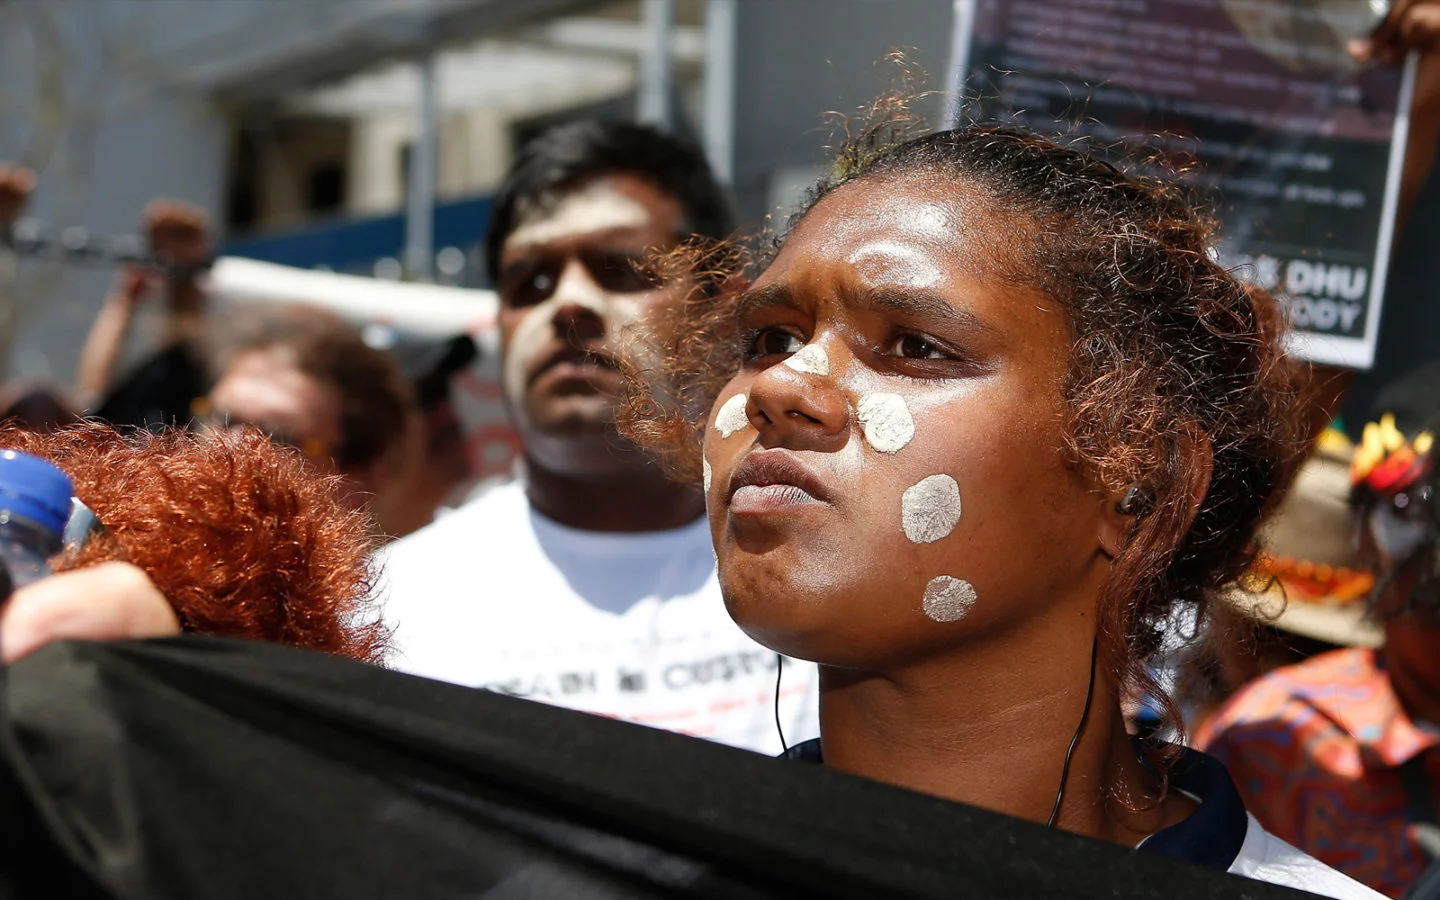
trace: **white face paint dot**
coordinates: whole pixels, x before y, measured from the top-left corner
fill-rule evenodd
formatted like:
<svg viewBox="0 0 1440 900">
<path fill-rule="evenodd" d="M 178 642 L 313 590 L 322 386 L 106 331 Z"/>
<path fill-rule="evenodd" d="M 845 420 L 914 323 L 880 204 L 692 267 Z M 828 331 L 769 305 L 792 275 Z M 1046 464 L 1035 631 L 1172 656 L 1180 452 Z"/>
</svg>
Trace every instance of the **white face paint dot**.
<svg viewBox="0 0 1440 900">
<path fill-rule="evenodd" d="M 891 393 L 876 393 L 863 396 L 857 406 L 857 417 L 867 441 L 876 451 L 884 453 L 895 453 L 908 444 L 915 434 L 915 425 L 904 399 L 899 395 Z"/>
<path fill-rule="evenodd" d="M 963 618 L 976 601 L 976 591 L 967 581 L 949 576 L 940 576 L 928 582 L 923 599 L 923 608 L 926 615 L 935 621 L 943 623 L 955 622 Z"/>
<path fill-rule="evenodd" d="M 925 478 L 902 493 L 902 527 L 907 537 L 914 543 L 929 543 L 937 541 L 949 535 L 961 517 L 961 500 L 958 485 L 950 475 L 938 474 Z"/>
<path fill-rule="evenodd" d="M 702 475 L 703 487 L 707 494 L 710 489 L 712 481 L 712 468 L 707 459 L 702 456 Z"/>
<path fill-rule="evenodd" d="M 807 344 L 784 361 L 783 365 L 802 373 L 822 375 L 828 375 L 830 370 L 828 357 L 823 347 L 815 344 Z"/>
<path fill-rule="evenodd" d="M 746 408 L 748 399 L 746 394 L 737 394 L 723 404 L 716 415 L 714 426 L 723 438 L 727 438 L 749 424 Z"/>
</svg>

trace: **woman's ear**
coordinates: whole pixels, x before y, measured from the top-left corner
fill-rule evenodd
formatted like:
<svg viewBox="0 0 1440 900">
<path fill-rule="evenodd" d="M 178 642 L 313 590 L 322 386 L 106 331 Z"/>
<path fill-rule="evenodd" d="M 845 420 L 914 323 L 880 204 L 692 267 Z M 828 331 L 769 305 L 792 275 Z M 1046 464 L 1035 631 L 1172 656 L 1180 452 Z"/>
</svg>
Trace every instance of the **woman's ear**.
<svg viewBox="0 0 1440 900">
<path fill-rule="evenodd" d="M 1185 504 L 1181 531 L 1187 531 L 1201 507 L 1208 492 L 1214 462 L 1211 442 L 1195 423 L 1186 423 L 1181 427 L 1171 451 L 1170 477 L 1175 481 L 1174 502 Z M 1102 496 L 1101 523 L 1098 537 L 1101 549 L 1111 559 L 1117 558 L 1124 550 L 1143 519 L 1153 511 L 1160 500 L 1153 488 L 1146 484 L 1135 482 L 1118 491 L 1111 491 Z"/>
<path fill-rule="evenodd" d="M 1122 490 L 1107 492 L 1101 498 L 1101 513 L 1099 539 L 1101 549 L 1112 561 L 1123 552 L 1140 520 L 1153 507 L 1154 496 L 1148 487 L 1138 483 L 1132 483 Z"/>
</svg>

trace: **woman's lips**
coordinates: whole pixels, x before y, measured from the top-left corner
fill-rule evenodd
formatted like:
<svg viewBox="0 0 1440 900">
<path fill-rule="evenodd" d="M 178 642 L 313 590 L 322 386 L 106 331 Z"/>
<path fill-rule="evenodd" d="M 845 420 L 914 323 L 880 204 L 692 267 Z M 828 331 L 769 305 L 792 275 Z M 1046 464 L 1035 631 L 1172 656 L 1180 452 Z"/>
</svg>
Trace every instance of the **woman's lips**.
<svg viewBox="0 0 1440 900">
<path fill-rule="evenodd" d="M 796 507 L 829 503 L 831 493 L 817 475 L 792 452 L 784 449 L 754 450 L 737 466 L 730 480 L 728 494 L 729 511 L 737 515 L 770 513 L 792 510 Z"/>
</svg>

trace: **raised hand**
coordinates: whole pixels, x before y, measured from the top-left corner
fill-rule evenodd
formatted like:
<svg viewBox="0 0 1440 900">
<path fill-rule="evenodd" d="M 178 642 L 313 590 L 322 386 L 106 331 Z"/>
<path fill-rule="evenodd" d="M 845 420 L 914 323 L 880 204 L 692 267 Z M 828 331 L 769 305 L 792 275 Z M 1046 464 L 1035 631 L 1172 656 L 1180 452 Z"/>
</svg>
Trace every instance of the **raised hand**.
<svg viewBox="0 0 1440 900">
<path fill-rule="evenodd" d="M 31 170 L 21 167 L 0 163 L 0 227 L 9 226 L 16 220 L 35 187 L 36 179 L 35 175 Z"/>
</svg>

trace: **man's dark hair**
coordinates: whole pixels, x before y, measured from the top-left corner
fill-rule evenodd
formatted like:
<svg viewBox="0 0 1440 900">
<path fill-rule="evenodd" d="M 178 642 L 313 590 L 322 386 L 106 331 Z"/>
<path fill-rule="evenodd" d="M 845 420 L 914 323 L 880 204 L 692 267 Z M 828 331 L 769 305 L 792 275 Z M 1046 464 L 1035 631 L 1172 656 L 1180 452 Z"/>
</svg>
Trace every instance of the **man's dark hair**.
<svg viewBox="0 0 1440 900">
<path fill-rule="evenodd" d="M 649 127 L 627 123 L 584 120 L 553 127 L 521 147 L 495 197 L 490 225 L 485 241 L 485 259 L 492 278 L 498 277 L 500 256 L 505 241 L 517 225 L 517 214 L 523 205 L 586 178 L 610 174 L 630 174 L 644 179 L 678 200 L 683 210 L 682 236 L 696 235 L 718 241 L 727 237 L 734 226 L 730 207 L 701 150 L 691 143 Z"/>
</svg>

